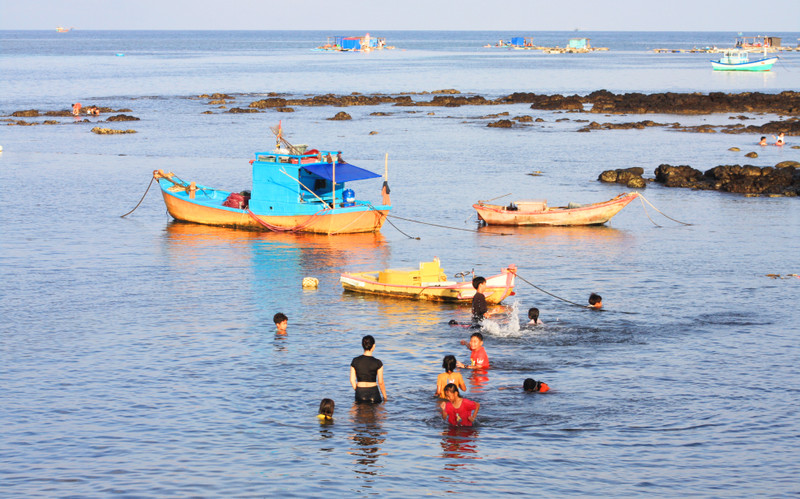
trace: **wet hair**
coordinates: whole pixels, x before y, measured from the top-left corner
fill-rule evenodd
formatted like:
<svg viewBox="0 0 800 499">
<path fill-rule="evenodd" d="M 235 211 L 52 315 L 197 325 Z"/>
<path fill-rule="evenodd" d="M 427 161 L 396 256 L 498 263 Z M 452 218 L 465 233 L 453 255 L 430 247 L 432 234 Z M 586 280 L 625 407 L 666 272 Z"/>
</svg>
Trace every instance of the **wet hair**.
<svg viewBox="0 0 800 499">
<path fill-rule="evenodd" d="M 592 293 L 589 298 L 589 304 L 592 305 L 602 302 L 602 297 L 596 293 Z"/>
<path fill-rule="evenodd" d="M 284 321 L 288 320 L 288 318 L 284 313 L 280 312 L 279 312 L 274 315 L 273 320 L 276 325 Z"/>
<path fill-rule="evenodd" d="M 457 320 L 451 319 L 448 323 L 450 326 L 457 325 L 459 324 Z"/>
<path fill-rule="evenodd" d="M 765 140 L 766 138 L 766 136 L 763 136 L 759 139 L 761 140 Z"/>
<path fill-rule="evenodd" d="M 460 395 L 457 386 L 453 383 L 448 383 L 443 389 L 443 393 L 453 392 L 457 395 Z"/>
<path fill-rule="evenodd" d="M 529 392 L 535 392 L 539 391 L 541 384 L 542 383 L 531 378 L 526 378 L 523 383 L 523 387 L 524 391 Z"/>
<path fill-rule="evenodd" d="M 534 321 L 538 320 L 539 314 L 539 309 L 537 308 L 530 308 L 528 312 L 528 317 L 529 319 Z"/>
<path fill-rule="evenodd" d="M 456 358 L 452 355 L 446 355 L 443 359 L 442 366 L 445 370 L 445 371 L 449 373 L 454 371 L 456 367 Z"/>
<path fill-rule="evenodd" d="M 483 335 L 479 332 L 475 332 L 471 334 L 470 338 L 475 337 L 476 337 L 481 341 L 483 341 Z"/>
<path fill-rule="evenodd" d="M 327 417 L 328 418 L 332 418 L 334 411 L 335 404 L 332 399 L 324 398 L 320 403 L 319 410 L 319 414 Z"/>
<path fill-rule="evenodd" d="M 473 278 L 472 283 L 473 288 L 477 290 L 480 284 L 484 284 L 486 283 L 486 279 L 482 276 L 478 276 Z"/>
<path fill-rule="evenodd" d="M 375 344 L 375 340 L 373 336 L 369 335 L 365 335 L 362 339 L 361 343 L 364 350 L 364 351 L 368 351 L 372 349 L 373 348 Z"/>
</svg>

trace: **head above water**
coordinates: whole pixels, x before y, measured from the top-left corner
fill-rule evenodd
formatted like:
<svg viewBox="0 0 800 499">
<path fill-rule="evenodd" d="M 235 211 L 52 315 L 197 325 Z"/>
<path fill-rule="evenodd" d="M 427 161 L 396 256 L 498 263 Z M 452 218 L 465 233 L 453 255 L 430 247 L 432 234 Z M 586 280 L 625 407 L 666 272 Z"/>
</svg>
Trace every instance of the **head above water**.
<svg viewBox="0 0 800 499">
<path fill-rule="evenodd" d="M 456 358 L 452 355 L 446 355 L 443 359 L 442 367 L 449 373 L 454 371 L 457 365 Z"/>
<path fill-rule="evenodd" d="M 319 410 L 319 414 L 327 417 L 332 418 L 334 412 L 335 404 L 332 399 L 324 398 L 320 403 Z"/>
<path fill-rule="evenodd" d="M 534 392 L 539 391 L 541 384 L 542 383 L 531 378 L 526 378 L 523 383 L 523 390 L 526 392 Z"/>
<path fill-rule="evenodd" d="M 457 387 L 454 383 L 448 383 L 443 389 L 444 394 L 445 393 L 453 393 L 457 396 L 459 396 L 460 395 Z"/>
<path fill-rule="evenodd" d="M 537 308 L 530 308 L 528 312 L 528 318 L 533 321 L 537 320 L 539 316 L 539 309 Z"/>
<path fill-rule="evenodd" d="M 592 306 L 602 306 L 602 297 L 596 293 L 592 293 L 589 298 L 589 304 Z"/>
<path fill-rule="evenodd" d="M 375 340 L 373 336 L 369 335 L 365 335 L 362 339 L 362 347 L 364 351 L 368 351 L 372 350 L 375 344 Z"/>
<path fill-rule="evenodd" d="M 273 320 L 276 325 L 282 322 L 287 321 L 288 321 L 288 317 L 283 313 L 279 312 L 274 315 Z"/>
<path fill-rule="evenodd" d="M 486 280 L 484 277 L 480 276 L 475 276 L 472 281 L 472 285 L 474 289 L 478 290 L 480 285 L 482 284 L 486 284 Z"/>
</svg>

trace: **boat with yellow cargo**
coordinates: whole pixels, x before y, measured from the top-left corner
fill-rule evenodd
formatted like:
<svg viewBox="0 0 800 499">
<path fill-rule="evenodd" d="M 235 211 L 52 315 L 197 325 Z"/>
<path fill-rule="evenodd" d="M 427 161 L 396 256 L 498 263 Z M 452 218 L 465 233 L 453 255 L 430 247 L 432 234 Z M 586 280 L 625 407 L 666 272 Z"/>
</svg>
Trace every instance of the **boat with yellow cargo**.
<svg viewBox="0 0 800 499">
<path fill-rule="evenodd" d="M 439 259 L 434 257 L 433 261 L 420 263 L 418 269 L 387 269 L 380 271 L 345 273 L 341 274 L 340 281 L 345 291 L 388 296 L 410 299 L 450 302 L 464 302 L 471 301 L 476 291 L 471 284 L 474 271 L 456 273 L 454 277 L 463 279 L 461 281 L 449 280 L 440 265 Z M 516 266 L 512 264 L 502 270 L 500 274 L 486 278 L 486 301 L 490 304 L 497 304 L 514 293 Z"/>
</svg>

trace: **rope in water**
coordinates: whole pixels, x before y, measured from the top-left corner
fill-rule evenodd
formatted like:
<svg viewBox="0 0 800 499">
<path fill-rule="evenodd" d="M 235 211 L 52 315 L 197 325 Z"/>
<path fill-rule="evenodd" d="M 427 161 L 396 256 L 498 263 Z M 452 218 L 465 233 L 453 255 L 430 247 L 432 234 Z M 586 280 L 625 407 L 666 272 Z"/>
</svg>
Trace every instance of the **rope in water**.
<svg viewBox="0 0 800 499">
<path fill-rule="evenodd" d="M 540 291 L 553 297 L 557 299 L 576 306 L 583 308 L 594 308 L 592 307 L 576 303 L 561 297 L 549 292 L 534 284 L 522 277 L 518 273 L 512 272 L 516 277 Z"/>
<path fill-rule="evenodd" d="M 479 233 L 487 235 L 502 236 L 509 236 L 514 234 L 508 233 L 482 232 L 476 229 L 470 229 L 447 226 L 438 224 L 400 217 L 398 216 L 389 214 L 387 217 L 395 218 L 396 219 L 415 223 L 437 227 L 441 228 L 471 232 L 475 233 Z"/>
<path fill-rule="evenodd" d="M 155 177 L 151 177 L 150 183 L 147 188 L 145 192 L 140 200 L 134 208 L 125 214 L 120 216 L 123 218 L 132 213 L 139 207 L 145 198 L 149 191 L 155 179 Z"/>
<path fill-rule="evenodd" d="M 645 202 L 650 205 L 653 209 L 665 217 L 673 221 L 683 225 L 689 226 L 693 225 L 693 224 L 680 221 L 670 217 L 659 210 L 648 200 L 640 193 L 639 192 L 639 196 L 643 202 Z"/>
</svg>

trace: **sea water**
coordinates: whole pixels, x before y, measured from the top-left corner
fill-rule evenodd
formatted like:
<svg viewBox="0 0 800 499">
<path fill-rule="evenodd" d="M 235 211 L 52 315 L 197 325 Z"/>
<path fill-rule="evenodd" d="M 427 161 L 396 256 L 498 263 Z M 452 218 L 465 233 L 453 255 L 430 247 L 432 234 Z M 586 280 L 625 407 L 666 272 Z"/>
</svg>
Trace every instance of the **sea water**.
<svg viewBox="0 0 800 499">
<path fill-rule="evenodd" d="M 551 205 L 605 201 L 626 189 L 595 181 L 602 170 L 641 166 L 649 177 L 659 164 L 686 164 L 702 170 L 722 164 L 770 165 L 800 158 L 797 148 L 756 147 L 758 136 L 680 133 L 662 128 L 576 133 L 587 122 L 653 121 L 694 125 L 758 124 L 780 118 L 771 114 L 610 116 L 533 110 L 526 105 L 434 107 L 296 107 L 293 113 L 226 114 L 274 91 L 300 97 L 326 94 L 420 92 L 451 88 L 493 99 L 515 91 L 583 94 L 603 88 L 616 92 L 775 92 L 800 89 L 800 53 L 784 53 L 772 72 L 761 74 L 716 73 L 710 67 L 711 54 L 655 54 L 652 49 L 730 45 L 735 33 L 579 33 L 609 52 L 560 55 L 482 47 L 521 33 L 469 32 L 377 32 L 398 49 L 367 54 L 312 51 L 334 33 L 316 32 L 2 32 L 0 113 L 69 109 L 73 101 L 127 110 L 141 121 L 114 123 L 57 118 L 58 125 L 1 127 L 0 364 L 0 496 L 12 497 L 352 495 L 399 496 L 467 494 L 570 496 L 785 496 L 798 494 L 798 295 L 800 212 L 795 198 L 759 198 L 648 185 L 642 194 L 675 223 L 636 200 L 603 227 L 477 228 L 472 204 L 480 199 L 547 199 Z M 251 232 L 172 222 L 154 188 L 134 213 L 122 219 L 146 191 L 152 170 L 171 170 L 183 179 L 229 190 L 249 189 L 251 155 L 275 144 L 269 128 L 280 122 L 289 141 L 342 151 L 347 161 L 383 174 L 386 153 L 395 219 L 378 234 L 327 236 Z M 493 275 L 511 263 L 519 267 L 516 294 L 506 300 L 507 312 L 482 330 L 492 368 L 487 373 L 465 372 L 466 397 L 481 403 L 476 427 L 450 429 L 441 419 L 433 393 L 445 354 L 467 361 L 469 329 L 448 326 L 448 320 L 469 321 L 469 307 L 344 294 L 337 279 L 342 272 L 413 267 L 438 255 L 449 278 L 460 272 Z M 373 334 L 384 369 L 389 400 L 379 407 L 355 407 L 347 376 L 364 334 Z M 488 113 L 544 119 L 510 129 L 487 129 Z M 315 416 L 321 398 L 335 399 L 334 424 L 320 425 Z M 381 180 L 352 183 L 358 197 L 378 200 Z M 576 33 L 533 33 L 539 45 L 563 45 Z M 548 394 L 525 395 L 520 387 L 527 376 L 549 383 Z M 136 129 L 136 135 L 100 136 L 90 132 L 93 126 Z M 579 308 L 593 291 L 603 295 L 604 313 Z M 290 316 L 287 336 L 276 335 L 272 317 L 279 310 Z M 224 109 L 197 95 L 215 92 L 234 96 Z M 544 327 L 526 326 L 529 307 L 539 307 Z M 318 290 L 301 289 L 306 275 L 320 279 Z M 342 109 L 354 117 L 349 122 L 327 120 Z M 779 33 L 788 44 L 799 34 Z"/>
</svg>

